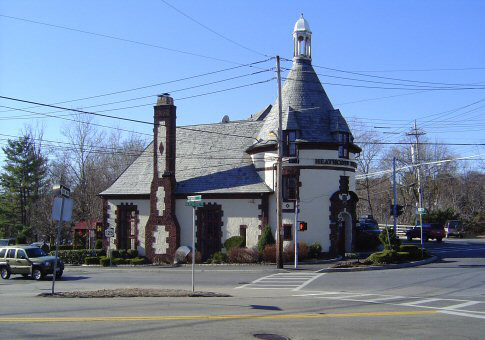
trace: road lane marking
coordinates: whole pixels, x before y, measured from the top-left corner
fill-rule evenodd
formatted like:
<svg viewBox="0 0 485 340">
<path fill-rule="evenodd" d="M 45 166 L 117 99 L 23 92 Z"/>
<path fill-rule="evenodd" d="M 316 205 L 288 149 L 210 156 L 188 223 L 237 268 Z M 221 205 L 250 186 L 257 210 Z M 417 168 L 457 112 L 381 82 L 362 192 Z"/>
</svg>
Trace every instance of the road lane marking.
<svg viewBox="0 0 485 340">
<path fill-rule="evenodd" d="M 236 287 L 234 289 L 240 289 L 244 288 L 249 289 L 254 289 L 269 288 L 282 289 L 284 288 L 289 289 L 296 290 L 300 289 L 304 287 L 314 280 L 323 275 L 325 273 L 297 273 L 285 272 L 283 273 L 278 273 L 259 278 L 249 283 Z"/>
<path fill-rule="evenodd" d="M 482 303 L 479 301 L 470 301 L 466 302 L 454 305 L 448 306 L 446 308 L 447 310 L 454 309 L 461 309 L 461 308 L 477 304 Z"/>
<path fill-rule="evenodd" d="M 460 316 L 476 318 L 481 319 L 485 319 L 485 315 L 481 315 L 470 313 L 461 312 L 449 310 L 441 310 L 438 312 L 445 314 L 455 315 Z"/>
<path fill-rule="evenodd" d="M 104 316 L 96 317 L 0 317 L 0 323 L 14 322 L 21 323 L 56 322 L 92 322 L 96 321 L 101 322 L 139 321 L 175 321 L 198 320 L 219 320 L 242 319 L 309 319 L 332 318 L 346 317 L 350 318 L 355 317 L 373 317 L 396 316 L 406 316 L 427 315 L 438 314 L 438 311 L 418 311 L 370 312 L 342 313 L 332 313 L 326 314 L 322 313 L 300 314 L 279 314 L 263 315 L 251 314 L 229 315 L 186 315 L 164 316 L 126 316 L 108 317 Z"/>
<path fill-rule="evenodd" d="M 406 306 L 412 306 L 421 305 L 425 304 L 429 302 L 433 302 L 435 301 L 442 300 L 444 299 L 434 298 L 427 298 L 429 299 L 425 299 L 414 301 L 413 301 L 406 303 L 402 303 L 399 305 Z"/>
<path fill-rule="evenodd" d="M 294 291 L 298 291 L 305 287 L 312 282 L 317 279 L 326 274 L 327 273 L 321 273 L 308 280 L 302 284 L 298 287 L 293 290 Z"/>
</svg>

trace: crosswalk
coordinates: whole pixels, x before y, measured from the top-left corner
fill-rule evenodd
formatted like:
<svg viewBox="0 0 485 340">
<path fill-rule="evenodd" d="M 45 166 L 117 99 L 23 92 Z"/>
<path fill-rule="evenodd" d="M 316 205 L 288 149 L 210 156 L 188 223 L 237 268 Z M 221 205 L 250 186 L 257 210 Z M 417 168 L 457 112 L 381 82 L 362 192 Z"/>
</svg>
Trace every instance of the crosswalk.
<svg viewBox="0 0 485 340">
<path fill-rule="evenodd" d="M 336 291 L 332 292 L 328 291 L 304 291 L 291 295 L 294 297 L 299 297 L 307 299 L 324 299 L 363 302 L 374 304 L 383 304 L 417 308 L 434 309 L 446 314 L 460 315 L 474 318 L 485 319 L 485 301 L 477 301 L 457 299 L 439 298 L 428 298 L 408 296 L 392 295 L 387 295 L 372 293 L 363 293 Z"/>
<path fill-rule="evenodd" d="M 235 288 L 238 289 L 244 288 L 247 289 L 283 289 L 295 291 L 299 291 L 305 287 L 310 283 L 326 273 L 304 272 L 286 272 L 284 273 L 278 273 L 262 277 L 247 284 L 242 285 Z"/>
</svg>

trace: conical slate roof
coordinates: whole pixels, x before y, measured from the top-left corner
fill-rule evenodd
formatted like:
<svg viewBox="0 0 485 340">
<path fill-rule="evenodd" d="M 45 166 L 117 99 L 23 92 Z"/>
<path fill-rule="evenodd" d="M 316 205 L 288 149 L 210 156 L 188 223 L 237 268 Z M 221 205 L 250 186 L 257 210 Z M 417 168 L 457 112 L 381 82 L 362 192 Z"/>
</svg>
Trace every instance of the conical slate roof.
<svg viewBox="0 0 485 340">
<path fill-rule="evenodd" d="M 303 58 L 294 58 L 292 67 L 287 77 L 282 89 L 282 130 L 299 130 L 298 140 L 302 142 L 337 142 L 336 135 L 331 133 L 339 131 L 350 132 L 347 123 L 338 110 L 334 109 L 330 101 L 311 64 L 311 60 Z M 278 129 L 278 100 L 276 100 L 271 110 L 264 120 L 264 123 L 258 135 L 258 140 L 264 141 L 275 140 L 271 132 L 277 133 Z"/>
</svg>

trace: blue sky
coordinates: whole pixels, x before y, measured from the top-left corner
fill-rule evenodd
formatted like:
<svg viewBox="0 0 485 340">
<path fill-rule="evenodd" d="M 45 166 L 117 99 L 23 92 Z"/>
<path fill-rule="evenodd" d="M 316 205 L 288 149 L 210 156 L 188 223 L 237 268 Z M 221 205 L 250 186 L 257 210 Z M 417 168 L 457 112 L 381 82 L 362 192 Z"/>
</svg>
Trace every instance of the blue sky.
<svg viewBox="0 0 485 340">
<path fill-rule="evenodd" d="M 485 1 L 252 1 L 187 1 L 166 0 L 173 6 L 220 34 L 257 52 L 242 48 L 201 27 L 160 0 L 128 1 L 16 1 L 1 0 L 0 14 L 107 35 L 207 56 L 213 59 L 172 52 L 163 49 L 45 26 L 0 16 L 0 95 L 47 103 L 53 103 L 141 87 L 266 59 L 262 54 L 292 58 L 292 27 L 302 11 L 313 30 L 313 65 L 376 76 L 417 81 L 460 84 L 485 83 Z M 355 87 L 355 85 L 393 87 L 367 81 L 404 82 L 339 72 L 315 67 L 332 102 L 350 122 L 357 117 L 371 128 L 377 126 L 391 128 L 375 130 L 405 132 L 414 118 L 424 128 L 430 139 L 453 143 L 484 143 L 484 119 L 485 101 L 458 111 L 447 112 L 485 98 L 485 89 L 445 91 L 396 90 Z M 142 107 L 105 112 L 113 115 L 151 121 L 157 93 L 170 92 L 176 101 L 179 125 L 219 122 L 226 113 L 233 120 L 246 118 L 274 101 L 277 93 L 276 81 L 272 81 L 216 94 L 180 100 L 185 97 L 271 79 L 275 75 L 271 71 L 251 75 L 260 69 L 242 68 L 209 76 L 91 99 L 62 104 L 69 107 L 96 111 L 146 104 Z M 53 118 L 43 119 L 34 116 L 21 119 L 12 119 L 27 112 L 0 112 L 0 134 L 17 135 L 25 124 L 43 121 L 46 126 L 45 140 L 62 140 L 61 132 L 67 122 Z M 151 127 L 145 125 L 97 118 L 97 123 L 150 134 Z M 452 148 L 457 155 L 485 153 L 485 147 L 464 146 Z M 178 92 L 173 91 L 237 76 L 243 77 L 216 84 Z M 32 106 L 0 99 L 0 105 L 22 108 Z M 90 106 L 131 99 L 143 96 L 152 97 L 115 104 L 86 108 Z M 264 70 L 275 66 L 272 60 L 257 65 Z M 399 135 L 384 134 L 387 141 L 399 140 Z M 34 107 L 35 112 L 51 112 L 56 110 Z M 285 62 L 283 66 L 290 67 L 291 63 Z"/>
</svg>

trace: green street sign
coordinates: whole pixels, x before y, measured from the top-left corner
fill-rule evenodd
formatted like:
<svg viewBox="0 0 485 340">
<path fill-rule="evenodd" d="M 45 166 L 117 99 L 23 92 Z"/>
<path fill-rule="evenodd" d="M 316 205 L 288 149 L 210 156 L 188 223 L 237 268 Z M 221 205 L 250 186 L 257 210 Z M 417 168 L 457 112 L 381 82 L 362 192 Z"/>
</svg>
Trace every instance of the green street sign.
<svg viewBox="0 0 485 340">
<path fill-rule="evenodd" d="M 194 196 L 187 196 L 187 201 L 200 201 L 202 200 L 202 196 L 200 195 L 196 195 Z"/>
<path fill-rule="evenodd" d="M 426 209 L 424 208 L 418 208 L 417 213 L 420 215 L 426 215 L 427 213 Z"/>
<path fill-rule="evenodd" d="M 201 207 L 203 206 L 203 202 L 201 201 L 188 201 L 184 204 L 187 206 L 197 207 Z"/>
</svg>

